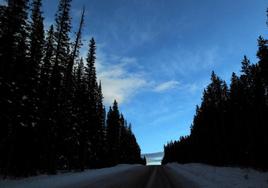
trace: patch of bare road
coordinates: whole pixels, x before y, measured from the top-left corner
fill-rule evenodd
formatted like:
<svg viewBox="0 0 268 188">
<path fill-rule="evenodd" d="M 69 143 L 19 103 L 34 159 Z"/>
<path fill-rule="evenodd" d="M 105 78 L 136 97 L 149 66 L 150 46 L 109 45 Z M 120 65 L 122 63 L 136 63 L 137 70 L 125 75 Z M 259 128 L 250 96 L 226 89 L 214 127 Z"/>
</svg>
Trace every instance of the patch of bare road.
<svg viewBox="0 0 268 188">
<path fill-rule="evenodd" d="M 83 188 L 139 188 L 184 188 L 184 178 L 179 176 L 171 170 L 166 166 L 140 166 L 120 173 L 112 174 L 108 176 L 103 176 L 105 177 L 97 179 L 93 183 L 92 181 L 88 184 L 84 184 Z M 193 185 L 189 187 L 189 183 L 187 188 L 194 188 L 195 186 Z"/>
</svg>

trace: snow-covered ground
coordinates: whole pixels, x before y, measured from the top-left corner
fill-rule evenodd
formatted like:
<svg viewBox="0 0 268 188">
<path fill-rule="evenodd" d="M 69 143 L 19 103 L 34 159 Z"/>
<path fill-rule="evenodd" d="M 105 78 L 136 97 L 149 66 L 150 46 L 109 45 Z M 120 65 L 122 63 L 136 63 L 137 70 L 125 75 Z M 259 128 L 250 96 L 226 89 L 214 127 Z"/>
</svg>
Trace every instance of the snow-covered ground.
<svg viewBox="0 0 268 188">
<path fill-rule="evenodd" d="M 204 188 L 268 188 L 268 172 L 261 172 L 251 169 L 245 169 L 229 167 L 217 167 L 201 164 L 183 164 L 185 165 L 175 163 L 171 163 L 166 165 L 174 175 L 175 174 L 179 175 L 183 181 L 181 181 L 181 185 L 185 185 L 185 187 L 191 187 L 187 183 L 192 183 L 196 186 L 193 187 Z"/>
<path fill-rule="evenodd" d="M 9 179 L 5 180 L 0 180 L 0 188 L 57 188 L 62 187 L 66 188 L 85 187 L 89 187 L 86 185 L 90 184 L 94 184 L 98 183 L 104 179 L 102 178 L 109 178 L 109 176 L 117 176 L 125 173 L 128 171 L 135 171 L 138 167 L 138 169 L 142 167 L 141 165 L 131 165 L 121 164 L 123 165 L 118 165 L 114 167 L 94 170 L 87 170 L 83 172 L 79 172 L 73 173 L 73 172 L 55 175 L 42 175 L 23 179 L 17 180 L 13 180 Z"/>
<path fill-rule="evenodd" d="M 183 165 L 175 163 L 171 163 L 163 166 L 147 166 L 147 167 L 140 165 L 120 165 L 113 167 L 94 170 L 87 170 L 83 172 L 69 173 L 54 175 L 44 175 L 17 180 L 0 180 L 0 188 L 89 188 L 161 188 L 221 188 L 268 188 L 268 172 L 261 172 L 251 169 L 245 169 L 226 167 L 217 167 L 201 164 L 187 164 Z"/>
</svg>

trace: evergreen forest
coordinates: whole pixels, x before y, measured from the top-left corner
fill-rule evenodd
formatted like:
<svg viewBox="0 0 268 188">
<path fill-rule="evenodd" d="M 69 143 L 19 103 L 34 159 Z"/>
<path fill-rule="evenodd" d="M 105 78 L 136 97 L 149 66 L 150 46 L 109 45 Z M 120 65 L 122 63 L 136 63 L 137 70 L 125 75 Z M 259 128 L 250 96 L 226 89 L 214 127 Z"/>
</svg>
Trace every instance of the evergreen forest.
<svg viewBox="0 0 268 188">
<path fill-rule="evenodd" d="M 268 169 L 268 91 L 268 40 L 260 36 L 257 41 L 258 43 L 258 50 L 256 54 L 258 59 L 257 63 L 252 63 L 245 55 L 241 64 L 241 72 L 238 74 L 232 73 L 230 86 L 212 71 L 210 84 L 204 89 L 201 104 L 197 106 L 191 127 L 190 135 L 181 137 L 178 141 L 174 141 L 167 143 L 164 147 L 164 156 L 162 164 L 170 162 L 189 163 L 195 162 L 223 166 L 229 165 L 234 166 L 239 166 L 252 167 L 262 169 Z"/>
<path fill-rule="evenodd" d="M 112 105 L 106 112 L 103 102 L 102 86 L 96 75 L 96 43 L 94 38 L 89 39 L 88 52 L 86 57 L 82 57 L 79 52 L 82 45 L 82 36 L 84 27 L 85 9 L 82 7 L 79 28 L 72 28 L 70 12 L 71 6 L 71 0 L 59 0 L 58 8 L 55 17 L 55 22 L 48 28 L 44 28 L 44 19 L 42 9 L 42 0 L 8 0 L 6 5 L 0 5 L 0 172 L 4 177 L 11 176 L 29 176 L 39 174 L 54 174 L 61 170 L 67 171 L 76 170 L 82 170 L 90 168 L 99 168 L 112 166 L 122 163 L 145 163 L 145 159 L 141 159 L 140 149 L 132 130 L 120 110 L 116 101 Z M 73 30 L 77 31 L 74 37 L 70 37 Z"/>
</svg>

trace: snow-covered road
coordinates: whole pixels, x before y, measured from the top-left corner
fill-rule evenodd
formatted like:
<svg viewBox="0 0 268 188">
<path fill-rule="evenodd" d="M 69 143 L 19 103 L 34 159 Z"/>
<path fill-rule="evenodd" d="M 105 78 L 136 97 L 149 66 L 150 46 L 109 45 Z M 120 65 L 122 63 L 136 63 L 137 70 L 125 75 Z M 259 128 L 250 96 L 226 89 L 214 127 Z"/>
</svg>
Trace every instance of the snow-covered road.
<svg viewBox="0 0 268 188">
<path fill-rule="evenodd" d="M 0 180 L 0 188 L 211 188 L 209 187 L 220 188 L 268 188 L 268 173 L 260 172 L 250 169 L 245 169 L 226 167 L 217 167 L 201 164 L 190 164 L 182 165 L 174 163 L 168 165 L 160 166 L 125 165 L 119 165 L 115 167 L 93 170 L 88 170 L 83 172 L 69 173 L 49 176 L 45 175 L 39 176 L 18 180 Z"/>
<path fill-rule="evenodd" d="M 179 179 L 181 180 L 176 174 L 172 174 L 167 166 L 153 166 L 131 165 L 120 165 L 115 167 L 96 170 L 89 170 L 84 172 L 76 173 L 70 173 L 48 176 L 44 175 L 35 177 L 18 180 L 4 180 L 0 181 L 0 187 L 3 188 L 25 188 L 23 187 L 32 188 L 163 188 L 181 188 Z"/>
</svg>

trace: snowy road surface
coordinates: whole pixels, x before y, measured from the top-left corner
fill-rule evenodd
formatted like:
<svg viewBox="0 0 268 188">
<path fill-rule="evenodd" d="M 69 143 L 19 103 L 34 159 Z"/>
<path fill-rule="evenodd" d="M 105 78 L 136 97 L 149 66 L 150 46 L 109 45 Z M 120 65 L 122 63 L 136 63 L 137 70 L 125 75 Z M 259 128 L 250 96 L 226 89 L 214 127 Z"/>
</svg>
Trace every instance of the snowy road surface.
<svg viewBox="0 0 268 188">
<path fill-rule="evenodd" d="M 88 170 L 83 172 L 69 173 L 47 176 L 49 175 L 44 175 L 18 180 L 0 180 L 0 188 L 227 188 L 268 188 L 268 172 L 260 172 L 255 170 L 226 167 L 217 167 L 201 164 L 188 164 L 182 165 L 173 163 L 168 165 L 160 166 L 125 165 L 119 165 L 115 167 L 93 170 Z"/>
<path fill-rule="evenodd" d="M 51 176 L 40 176 L 19 180 L 5 180 L 0 183 L 0 187 L 7 188 L 21 188 L 25 187 L 30 188 L 181 188 L 179 179 L 180 180 L 179 176 L 170 172 L 169 167 L 165 166 L 153 166 L 131 165 L 120 165 L 115 167 L 96 170 L 89 170 L 84 172 L 78 173 L 70 173 Z"/>
</svg>

